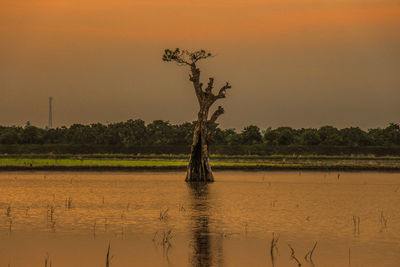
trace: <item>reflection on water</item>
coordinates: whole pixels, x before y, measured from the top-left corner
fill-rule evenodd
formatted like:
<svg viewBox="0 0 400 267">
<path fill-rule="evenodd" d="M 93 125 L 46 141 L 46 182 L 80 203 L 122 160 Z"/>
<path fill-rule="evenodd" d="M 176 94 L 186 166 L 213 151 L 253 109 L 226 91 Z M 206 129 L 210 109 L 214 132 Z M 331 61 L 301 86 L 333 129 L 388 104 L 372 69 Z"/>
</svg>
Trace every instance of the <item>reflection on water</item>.
<svg viewBox="0 0 400 267">
<path fill-rule="evenodd" d="M 297 266 L 298 262 L 291 256 L 293 248 L 295 258 L 304 266 L 330 267 L 343 266 L 380 266 L 395 267 L 400 266 L 400 178 L 399 173 L 359 172 L 342 172 L 339 180 L 336 172 L 261 172 L 217 172 L 215 184 L 186 184 L 182 179 L 185 173 L 66 173 L 49 172 L 15 173 L 0 173 L 0 266 L 43 266 L 44 259 L 49 256 L 54 267 L 83 266 L 87 267 L 104 266 L 108 244 L 111 240 L 112 266 L 227 266 L 265 266 L 284 267 Z M 271 256 L 272 233 L 276 239 L 273 260 Z M 311 257 L 307 256 L 317 242 L 317 246 Z"/>
<path fill-rule="evenodd" d="M 192 256 L 190 257 L 192 266 L 197 267 L 203 266 L 205 267 L 212 266 L 211 244 L 209 224 L 209 218 L 210 214 L 208 200 L 208 184 L 200 183 L 189 183 L 188 186 L 190 192 L 191 198 L 191 209 L 192 213 L 191 218 L 193 224 L 192 229 L 192 239 L 190 243 L 193 250 Z"/>
</svg>

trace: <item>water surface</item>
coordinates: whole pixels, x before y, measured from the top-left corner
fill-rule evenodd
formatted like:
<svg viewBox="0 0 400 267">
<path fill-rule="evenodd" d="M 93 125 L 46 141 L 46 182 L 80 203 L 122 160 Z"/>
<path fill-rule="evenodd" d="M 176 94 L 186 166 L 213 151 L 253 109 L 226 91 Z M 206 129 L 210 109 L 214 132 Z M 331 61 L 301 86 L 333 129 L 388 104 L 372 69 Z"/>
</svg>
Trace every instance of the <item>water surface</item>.
<svg viewBox="0 0 400 267">
<path fill-rule="evenodd" d="M 400 173 L 363 172 L 215 172 L 216 182 L 208 185 L 189 185 L 184 182 L 184 172 L 103 173 L 49 172 L 0 173 L 0 266 L 44 266 L 45 257 L 52 262 L 52 267 L 75 266 L 105 266 L 108 243 L 111 244 L 112 266 L 298 266 L 292 257 L 289 245 L 295 250 L 294 256 L 305 266 L 400 266 Z M 270 250 L 273 234 L 278 240 L 273 259 Z M 312 260 L 303 258 L 317 241 Z"/>
</svg>

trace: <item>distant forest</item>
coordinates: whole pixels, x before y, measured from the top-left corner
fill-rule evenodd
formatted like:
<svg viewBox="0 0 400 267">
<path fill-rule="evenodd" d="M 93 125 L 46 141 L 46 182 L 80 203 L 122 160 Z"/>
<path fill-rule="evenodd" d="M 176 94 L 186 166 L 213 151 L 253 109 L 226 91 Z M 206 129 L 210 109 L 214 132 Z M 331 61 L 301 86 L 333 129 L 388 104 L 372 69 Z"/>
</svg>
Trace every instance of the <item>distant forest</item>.
<svg viewBox="0 0 400 267">
<path fill-rule="evenodd" d="M 191 144 L 195 122 L 187 122 L 180 124 L 172 124 L 167 121 L 157 120 L 147 124 L 140 119 L 139 119 L 105 125 L 98 123 L 88 125 L 74 124 L 69 127 L 62 127 L 51 129 L 42 129 L 28 124 L 24 127 L 11 126 L 11 127 L 0 126 L 0 135 L 1 153 L 8 153 L 7 149 L 16 150 L 17 145 L 35 145 L 37 151 L 39 146 L 50 147 L 64 147 L 61 152 L 142 152 L 154 153 L 188 153 L 187 149 Z M 332 126 L 325 126 L 318 128 L 307 128 L 295 129 L 288 127 L 269 128 L 262 130 L 254 125 L 250 125 L 239 131 L 232 129 L 222 129 L 216 124 L 210 125 L 211 145 L 220 150 L 211 152 L 231 154 L 237 153 L 252 154 L 264 154 L 262 150 L 266 150 L 266 154 L 275 152 L 267 147 L 306 147 L 310 148 L 321 147 L 341 147 L 347 153 L 359 150 L 353 148 L 371 147 L 400 147 L 400 125 L 392 123 L 384 128 L 376 128 L 365 131 L 357 127 L 338 129 Z M 69 146 L 86 146 L 86 151 L 81 151 L 77 148 L 71 151 L 65 148 Z M 295 153 L 297 150 L 281 149 L 285 153 Z M 91 151 L 89 147 L 102 147 L 102 149 L 95 149 Z M 116 146 L 120 149 L 110 149 Z M 151 149 L 138 149 L 141 148 L 153 148 Z M 30 152 L 25 150 L 21 152 Z"/>
</svg>

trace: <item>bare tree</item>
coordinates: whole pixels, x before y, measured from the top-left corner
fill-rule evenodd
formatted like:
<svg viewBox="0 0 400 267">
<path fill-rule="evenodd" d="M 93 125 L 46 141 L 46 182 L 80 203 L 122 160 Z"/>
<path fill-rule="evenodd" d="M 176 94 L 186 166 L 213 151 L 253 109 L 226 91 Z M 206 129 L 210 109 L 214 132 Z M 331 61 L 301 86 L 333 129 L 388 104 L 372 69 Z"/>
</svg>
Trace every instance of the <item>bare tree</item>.
<svg viewBox="0 0 400 267">
<path fill-rule="evenodd" d="M 191 152 L 190 159 L 187 171 L 186 182 L 210 182 L 214 181 L 209 159 L 209 151 L 210 133 L 208 132 L 209 126 L 216 122 L 219 116 L 224 113 L 224 109 L 219 105 L 209 119 L 209 109 L 218 99 L 225 98 L 227 90 L 231 88 L 230 84 L 227 81 L 224 86 L 219 89 L 218 93 L 213 93 L 214 83 L 214 78 L 210 77 L 207 86 L 203 89 L 203 84 L 200 80 L 200 71 L 196 64 L 198 61 L 212 57 L 212 54 L 204 50 L 200 50 L 192 52 L 177 48 L 174 50 L 165 49 L 162 59 L 167 62 L 175 62 L 179 65 L 184 66 L 188 66 L 190 69 L 189 79 L 192 83 L 196 94 L 200 109 L 198 113 L 198 118 L 193 137 L 193 142 L 191 146 Z"/>
</svg>

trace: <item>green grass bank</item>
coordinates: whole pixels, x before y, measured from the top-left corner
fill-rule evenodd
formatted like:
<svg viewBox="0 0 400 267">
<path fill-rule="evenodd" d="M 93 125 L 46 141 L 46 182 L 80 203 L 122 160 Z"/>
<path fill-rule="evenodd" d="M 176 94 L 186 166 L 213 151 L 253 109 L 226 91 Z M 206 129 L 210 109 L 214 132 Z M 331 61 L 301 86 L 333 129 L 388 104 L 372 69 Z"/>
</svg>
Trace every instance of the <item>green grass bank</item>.
<svg viewBox="0 0 400 267">
<path fill-rule="evenodd" d="M 30 154 L 26 155 L 0 155 L 0 171 L 23 170 L 106 170 L 112 171 L 115 170 L 124 170 L 128 171 L 143 170 L 184 170 L 188 162 L 188 155 L 141 155 L 119 154 L 84 154 L 80 155 L 62 154 Z M 254 155 L 242 156 L 213 155 L 211 158 L 212 166 L 215 170 L 383 170 L 400 171 L 400 157 L 395 157 L 387 156 L 383 157 L 365 156 L 323 156 L 313 155 L 305 156 L 283 155 L 259 156 Z"/>
</svg>

